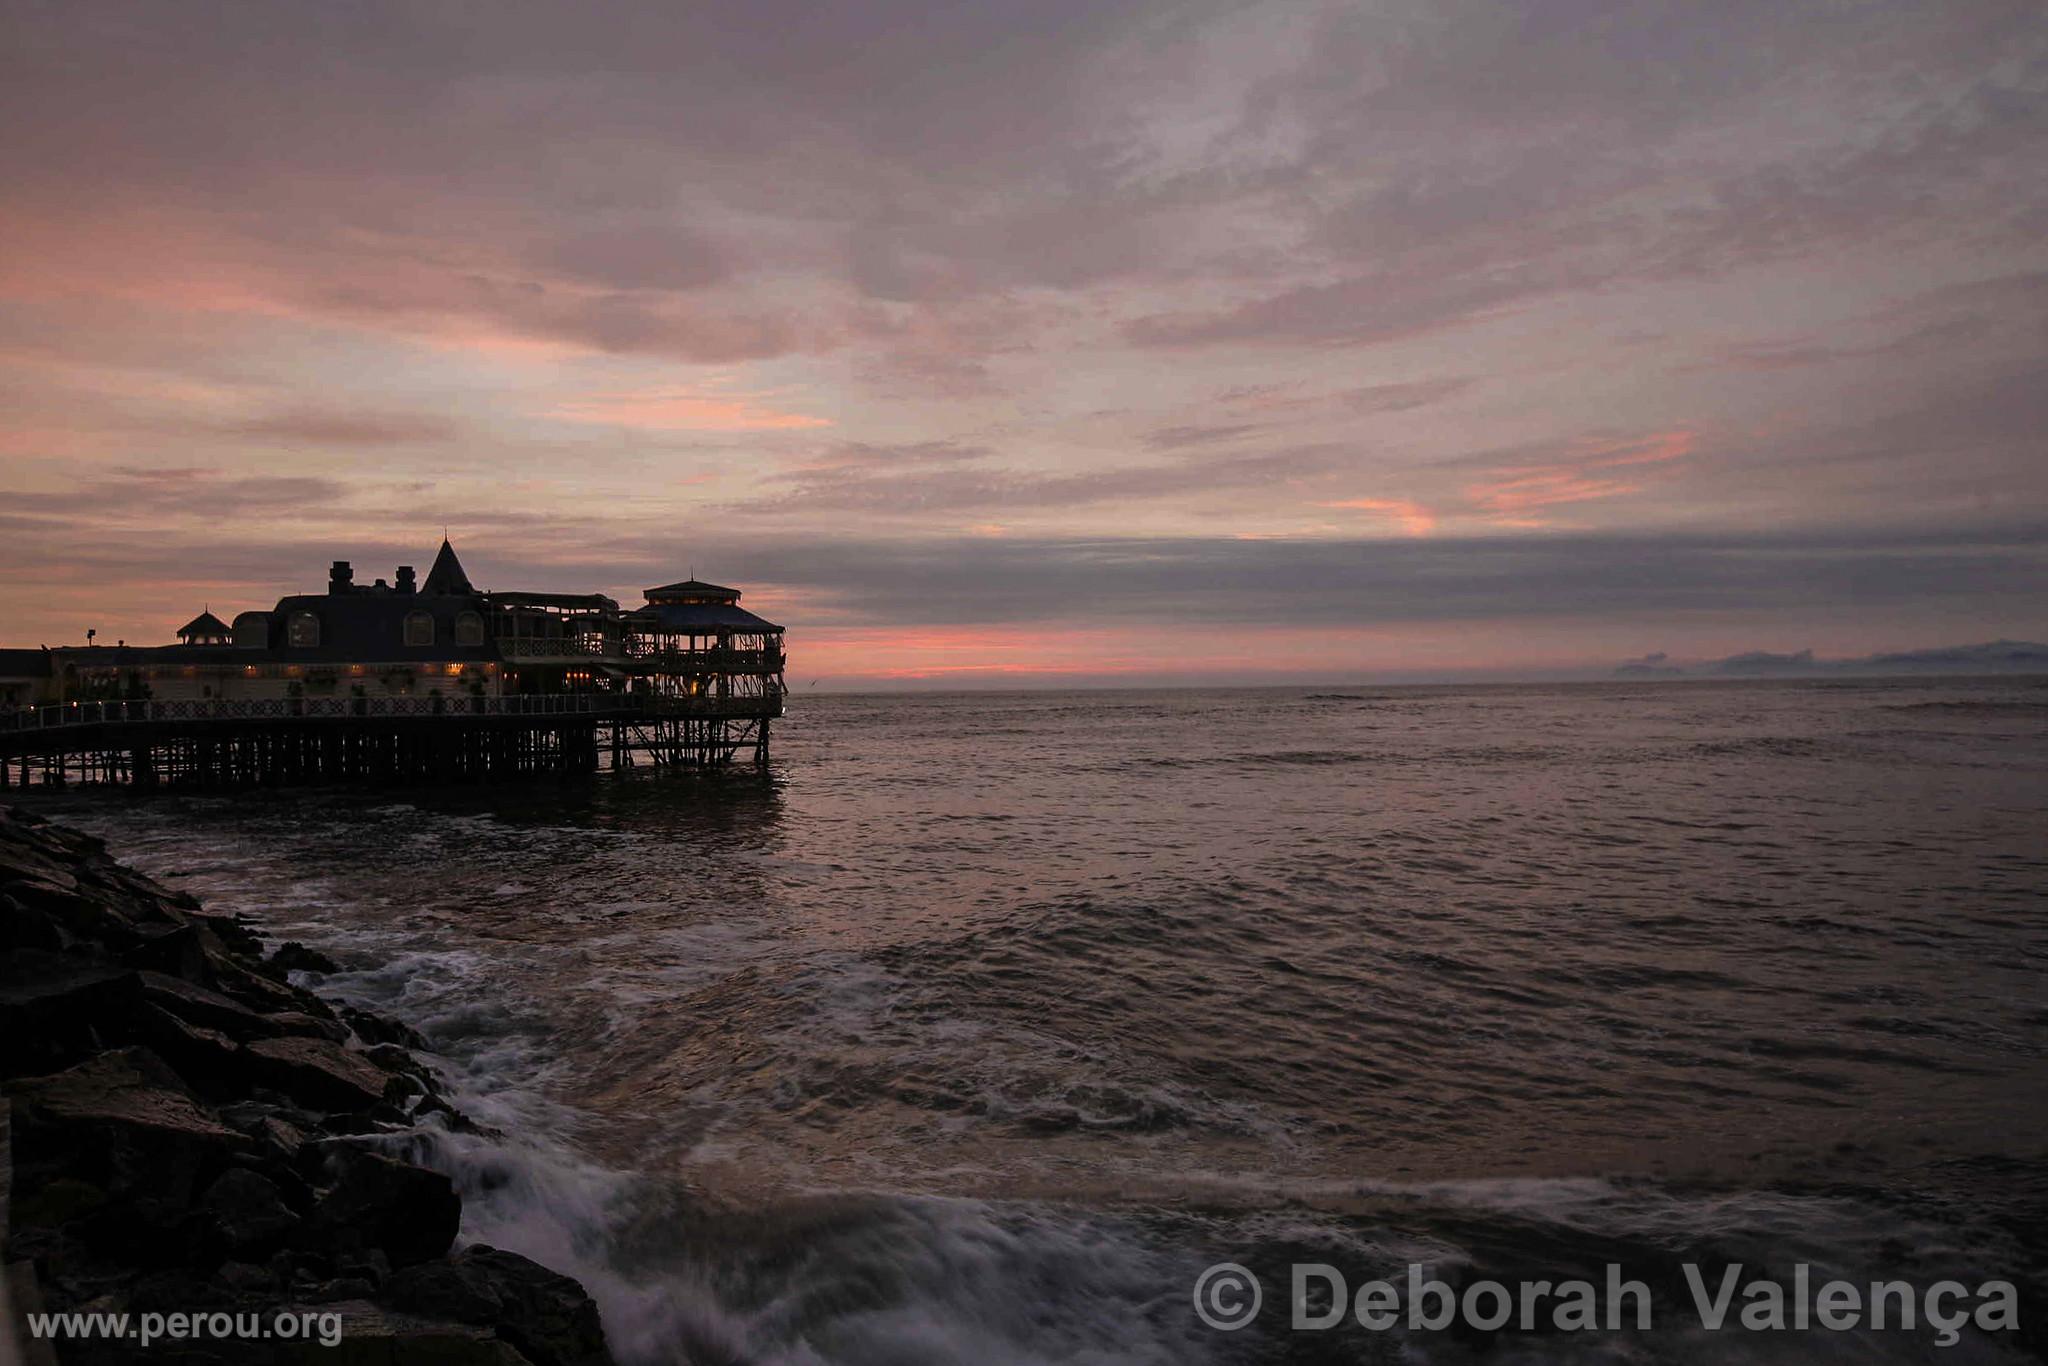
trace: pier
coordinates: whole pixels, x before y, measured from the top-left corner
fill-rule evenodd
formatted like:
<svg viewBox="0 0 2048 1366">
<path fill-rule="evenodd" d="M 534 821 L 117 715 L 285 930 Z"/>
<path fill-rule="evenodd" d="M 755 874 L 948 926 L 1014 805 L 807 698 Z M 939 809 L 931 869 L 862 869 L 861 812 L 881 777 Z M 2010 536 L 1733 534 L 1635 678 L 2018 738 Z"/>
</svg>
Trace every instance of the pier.
<svg viewBox="0 0 2048 1366">
<path fill-rule="evenodd" d="M 644 766 L 766 764 L 773 720 L 784 710 L 782 628 L 738 607 L 739 591 L 692 579 L 647 591 L 645 606 L 623 611 L 607 596 L 477 591 L 446 541 L 424 585 L 402 566 L 395 585 L 356 586 L 348 563 L 335 562 L 326 594 L 288 597 L 269 612 L 242 612 L 231 626 L 206 611 L 180 631 L 176 647 L 83 646 L 46 651 L 9 651 L 18 701 L 0 712 L 0 788 L 122 783 L 142 790 L 252 788 L 304 785 L 471 783 Z"/>
<path fill-rule="evenodd" d="M 660 706 L 598 696 L 511 697 L 432 700 L 405 698 L 331 700 L 79 703 L 19 710 L 0 718 L 0 788 L 95 783 L 214 788 L 358 783 L 417 784 L 484 781 L 532 774 L 592 772 L 646 765 L 719 765 L 766 761 L 770 719 L 756 703 L 712 700 Z"/>
</svg>

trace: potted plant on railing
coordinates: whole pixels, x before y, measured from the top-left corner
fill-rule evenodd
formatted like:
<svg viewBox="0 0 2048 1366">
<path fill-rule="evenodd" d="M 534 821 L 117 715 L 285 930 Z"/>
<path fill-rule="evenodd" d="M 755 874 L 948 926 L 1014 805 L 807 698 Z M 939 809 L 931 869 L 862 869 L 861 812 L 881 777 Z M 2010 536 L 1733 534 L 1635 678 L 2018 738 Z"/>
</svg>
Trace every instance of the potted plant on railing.
<svg viewBox="0 0 2048 1366">
<path fill-rule="evenodd" d="M 350 710 L 354 715 L 362 716 L 367 714 L 367 691 L 363 684 L 351 684 L 350 693 Z"/>
<path fill-rule="evenodd" d="M 305 711 L 304 702 L 305 689 L 303 683 L 296 679 L 288 683 L 286 691 L 287 702 L 286 713 L 295 716 L 303 716 Z"/>
</svg>

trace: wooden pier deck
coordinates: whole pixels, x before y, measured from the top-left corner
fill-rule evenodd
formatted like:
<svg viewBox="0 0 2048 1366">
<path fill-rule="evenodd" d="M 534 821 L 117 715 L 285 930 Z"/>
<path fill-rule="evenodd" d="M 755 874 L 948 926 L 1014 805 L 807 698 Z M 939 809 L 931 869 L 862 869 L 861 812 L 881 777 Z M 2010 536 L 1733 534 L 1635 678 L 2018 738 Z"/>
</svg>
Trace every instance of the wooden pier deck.
<svg viewBox="0 0 2048 1366">
<path fill-rule="evenodd" d="M 526 775 L 591 773 L 608 765 L 729 765 L 744 755 L 757 765 L 767 762 L 771 718 L 782 714 L 781 696 L 662 698 L 595 693 L 558 695 L 77 702 L 0 712 L 0 788 L 79 783 L 131 784 L 137 787 L 230 788 L 368 783 L 390 785 L 492 781 Z"/>
</svg>

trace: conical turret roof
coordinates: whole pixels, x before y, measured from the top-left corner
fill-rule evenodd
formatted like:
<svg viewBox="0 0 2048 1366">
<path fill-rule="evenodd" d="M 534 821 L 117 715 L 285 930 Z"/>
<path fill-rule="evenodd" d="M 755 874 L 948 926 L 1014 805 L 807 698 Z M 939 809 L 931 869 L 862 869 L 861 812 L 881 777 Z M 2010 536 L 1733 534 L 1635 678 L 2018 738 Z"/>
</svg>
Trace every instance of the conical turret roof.
<svg viewBox="0 0 2048 1366">
<path fill-rule="evenodd" d="M 467 595 L 475 591 L 449 541 L 444 537 L 434 561 L 419 591 L 427 595 Z"/>
</svg>

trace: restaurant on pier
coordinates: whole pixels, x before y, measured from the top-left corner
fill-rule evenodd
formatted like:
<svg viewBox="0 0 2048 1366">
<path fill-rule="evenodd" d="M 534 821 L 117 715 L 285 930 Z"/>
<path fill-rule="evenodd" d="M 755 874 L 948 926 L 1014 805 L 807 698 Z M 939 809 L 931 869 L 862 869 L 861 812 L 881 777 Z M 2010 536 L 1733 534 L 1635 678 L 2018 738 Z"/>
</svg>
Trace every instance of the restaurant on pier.
<svg viewBox="0 0 2048 1366">
<path fill-rule="evenodd" d="M 771 720 L 783 712 L 783 628 L 739 606 L 740 591 L 692 578 L 645 591 L 643 605 L 624 609 L 609 595 L 478 589 L 445 537 L 424 580 L 402 565 L 390 578 L 359 584 L 350 561 L 333 562 L 324 593 L 290 595 L 224 621 L 207 605 L 165 645 L 101 644 L 0 652 L 0 783 L 94 779 L 205 784 L 482 777 L 502 772 L 585 769 L 638 762 L 728 763 L 741 753 L 765 763 Z"/>
</svg>

